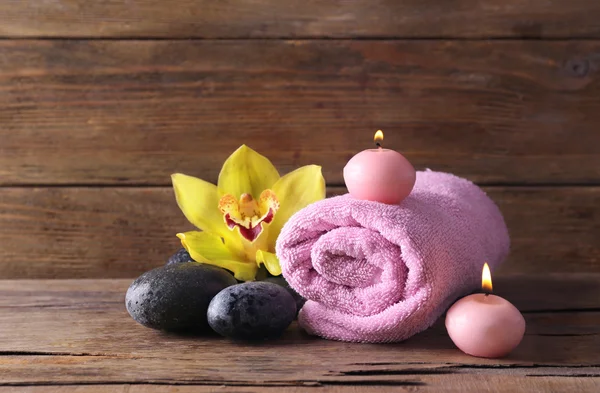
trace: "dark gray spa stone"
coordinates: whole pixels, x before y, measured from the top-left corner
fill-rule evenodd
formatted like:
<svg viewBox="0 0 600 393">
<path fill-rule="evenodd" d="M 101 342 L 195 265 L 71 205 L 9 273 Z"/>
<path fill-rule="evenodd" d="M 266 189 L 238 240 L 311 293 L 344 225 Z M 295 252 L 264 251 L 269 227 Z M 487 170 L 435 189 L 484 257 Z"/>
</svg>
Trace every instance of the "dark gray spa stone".
<svg viewBox="0 0 600 393">
<path fill-rule="evenodd" d="M 227 287 L 237 283 L 234 277 L 224 269 L 194 262 L 168 265 L 154 269 L 143 274 L 132 283 L 126 294 L 126 308 L 134 320 L 147 327 L 155 329 L 171 331 L 204 331 L 208 329 L 206 313 L 209 305 L 214 296 Z"/>
<path fill-rule="evenodd" d="M 296 303 L 297 313 L 302 308 L 306 300 L 293 289 L 285 279 L 283 276 L 278 276 L 274 277 L 268 277 L 263 281 L 268 282 L 274 283 L 283 287 L 291 294 L 294 299 Z"/>
<path fill-rule="evenodd" d="M 248 282 L 226 288 L 222 291 L 212 300 L 208 309 L 208 324 L 218 333 L 228 338 L 247 340 L 258 340 L 279 337 L 295 318 L 296 314 L 296 303 L 293 297 L 286 289 L 279 285 L 267 282 Z"/>
<path fill-rule="evenodd" d="M 167 265 L 169 265 L 181 263 L 194 262 L 187 250 L 184 248 L 182 248 L 179 250 L 168 259 Z"/>
</svg>

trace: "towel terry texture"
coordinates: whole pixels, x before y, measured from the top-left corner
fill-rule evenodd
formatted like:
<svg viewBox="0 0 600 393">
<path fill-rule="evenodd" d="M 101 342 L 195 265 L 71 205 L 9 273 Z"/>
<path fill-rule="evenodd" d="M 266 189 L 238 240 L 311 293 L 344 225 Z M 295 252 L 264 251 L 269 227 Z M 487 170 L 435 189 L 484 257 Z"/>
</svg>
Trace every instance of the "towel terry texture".
<svg viewBox="0 0 600 393">
<path fill-rule="evenodd" d="M 348 195 L 331 198 L 310 205 L 293 216 L 284 227 L 277 241 L 277 252 L 284 276 L 290 285 L 307 300 L 299 315 L 299 323 L 309 333 L 330 339 L 358 342 L 394 342 L 403 340 L 430 327 L 454 300 L 480 286 L 483 263 L 487 261 L 493 271 L 508 254 L 509 236 L 502 215 L 497 207 L 481 189 L 469 181 L 446 173 L 426 171 L 418 172 L 415 186 L 411 194 L 397 206 L 355 199 Z"/>
</svg>

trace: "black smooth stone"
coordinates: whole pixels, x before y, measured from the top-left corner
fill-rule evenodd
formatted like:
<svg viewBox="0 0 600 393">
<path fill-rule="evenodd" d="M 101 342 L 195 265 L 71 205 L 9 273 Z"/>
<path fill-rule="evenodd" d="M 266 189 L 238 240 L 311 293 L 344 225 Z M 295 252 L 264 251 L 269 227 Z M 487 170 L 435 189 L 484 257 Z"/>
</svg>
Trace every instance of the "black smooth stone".
<svg viewBox="0 0 600 393">
<path fill-rule="evenodd" d="M 179 249 L 175 254 L 170 257 L 167 263 L 167 265 L 169 265 L 181 263 L 194 262 L 187 250 L 184 248 Z"/>
<path fill-rule="evenodd" d="M 262 281 L 274 283 L 283 287 L 291 294 L 294 299 L 296 303 L 297 313 L 298 313 L 305 303 L 307 299 L 305 299 L 292 288 L 283 276 L 278 276 L 274 277 L 268 277 Z"/>
<path fill-rule="evenodd" d="M 273 338 L 280 336 L 296 317 L 296 304 L 294 299 L 287 290 L 279 285 L 267 282 L 248 282 L 226 288 L 214 297 L 208 308 L 208 323 L 216 332 L 226 337 L 235 339 L 254 340 Z"/>
<path fill-rule="evenodd" d="M 208 326 L 206 314 L 210 302 L 221 290 L 237 283 L 234 277 L 224 269 L 209 265 L 197 263 L 180 263 L 157 268 L 143 274 L 132 283 L 126 294 L 126 308 L 134 320 L 147 327 L 155 329 L 171 331 L 200 331 L 207 330 Z"/>
</svg>

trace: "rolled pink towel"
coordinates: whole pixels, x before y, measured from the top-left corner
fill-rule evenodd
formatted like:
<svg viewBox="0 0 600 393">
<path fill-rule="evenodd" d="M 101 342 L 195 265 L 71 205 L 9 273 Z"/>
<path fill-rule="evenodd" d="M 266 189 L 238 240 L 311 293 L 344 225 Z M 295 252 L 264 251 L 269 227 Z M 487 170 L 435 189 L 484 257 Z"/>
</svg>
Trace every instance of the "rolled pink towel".
<svg viewBox="0 0 600 393">
<path fill-rule="evenodd" d="M 482 266 L 487 261 L 493 271 L 503 260 L 509 251 L 509 237 L 502 215 L 497 207 L 481 189 L 469 181 L 446 173 L 427 171 L 417 173 L 416 185 L 411 193 L 399 206 L 355 199 L 348 195 L 331 198 L 310 205 L 293 216 L 284 227 L 277 241 L 277 252 L 285 278 L 296 291 L 308 300 L 299 315 L 299 323 L 309 333 L 330 339 L 358 342 L 394 342 L 403 340 L 430 327 L 454 300 L 480 286 Z"/>
</svg>

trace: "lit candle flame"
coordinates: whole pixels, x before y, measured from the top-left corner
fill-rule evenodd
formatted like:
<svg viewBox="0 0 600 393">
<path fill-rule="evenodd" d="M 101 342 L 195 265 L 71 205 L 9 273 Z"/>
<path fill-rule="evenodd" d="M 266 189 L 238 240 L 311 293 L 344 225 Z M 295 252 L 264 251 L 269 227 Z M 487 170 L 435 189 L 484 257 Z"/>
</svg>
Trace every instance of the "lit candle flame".
<svg viewBox="0 0 600 393">
<path fill-rule="evenodd" d="M 378 147 L 381 147 L 381 142 L 383 141 L 384 137 L 383 131 L 381 130 L 377 130 L 374 136 L 374 140 L 375 142 Z"/>
<path fill-rule="evenodd" d="M 493 287 L 492 286 L 492 282 L 490 269 L 487 263 L 485 263 L 483 267 L 482 278 L 482 289 L 487 292 L 492 292 Z"/>
</svg>

